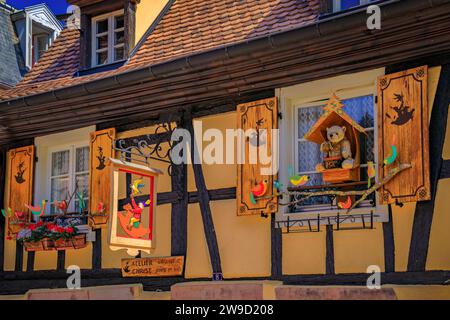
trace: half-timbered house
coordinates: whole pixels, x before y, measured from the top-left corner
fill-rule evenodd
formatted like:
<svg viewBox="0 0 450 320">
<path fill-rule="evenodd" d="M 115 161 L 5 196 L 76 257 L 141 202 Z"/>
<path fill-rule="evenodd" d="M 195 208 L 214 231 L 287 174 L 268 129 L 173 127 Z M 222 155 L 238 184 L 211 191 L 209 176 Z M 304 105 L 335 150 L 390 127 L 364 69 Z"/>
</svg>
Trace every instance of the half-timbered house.
<svg viewBox="0 0 450 320">
<path fill-rule="evenodd" d="M 419 285 L 444 285 L 450 276 L 450 206 L 446 198 L 450 189 L 450 130 L 446 130 L 450 100 L 450 0 L 355 1 L 301 0 L 206 0 L 68 0 L 80 8 L 79 29 L 69 24 L 20 83 L 0 94 L 0 203 L 5 215 L 0 220 L 0 294 L 24 293 L 31 288 L 66 288 L 66 267 L 80 266 L 82 287 L 138 283 L 147 291 L 166 290 L 182 282 L 186 288 L 194 280 L 213 285 L 245 285 L 248 280 L 274 280 L 277 298 L 301 297 L 301 291 L 284 290 L 288 285 L 351 286 L 365 287 L 370 273 L 379 270 L 382 285 L 394 286 L 397 298 L 421 293 Z M 279 129 L 277 137 L 259 135 L 242 140 L 233 150 L 243 149 L 246 156 L 250 144 L 278 145 L 278 169 L 273 175 L 260 173 L 261 164 L 225 162 L 225 151 L 210 162 L 175 164 L 170 153 L 177 145 L 171 138 L 175 128 L 183 128 L 203 144 L 190 144 L 189 159 L 211 150 L 212 136 L 202 135 L 209 129 L 225 138 L 227 129 Z M 321 146 L 304 138 L 316 122 L 334 124 L 320 117 L 344 111 L 348 133 L 357 128 L 351 142 L 357 179 L 329 184 L 315 166 L 322 161 Z M 121 245 L 112 223 L 121 219 L 113 208 L 123 208 L 130 200 L 130 189 L 134 182 L 131 172 L 155 180 L 155 199 L 150 250 L 114 250 Z M 16 236 L 21 229 L 36 223 L 68 219 L 78 219 L 80 230 L 86 235 L 84 245 L 61 249 L 41 247 L 30 251 Z M 176 273 L 126 276 L 129 258 L 182 257 Z M 121 163 L 131 163 L 123 181 L 110 172 Z M 57 203 L 76 194 L 61 214 Z M 144 202 L 150 190 L 135 198 Z M 379 27 L 371 25 L 369 19 L 379 20 Z"/>
</svg>

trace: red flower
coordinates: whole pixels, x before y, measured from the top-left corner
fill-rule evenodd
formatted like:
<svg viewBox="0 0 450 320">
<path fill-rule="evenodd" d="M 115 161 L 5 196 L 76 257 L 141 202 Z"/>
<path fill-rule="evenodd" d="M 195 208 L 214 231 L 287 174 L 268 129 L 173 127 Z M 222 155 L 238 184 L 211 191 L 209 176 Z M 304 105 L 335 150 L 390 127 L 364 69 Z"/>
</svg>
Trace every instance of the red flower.
<svg viewBox="0 0 450 320">
<path fill-rule="evenodd" d="M 25 223 L 21 223 L 19 224 L 20 228 L 24 229 L 23 228 L 25 227 Z"/>
<path fill-rule="evenodd" d="M 12 240 L 12 237 L 11 236 L 7 236 L 6 239 L 7 240 Z"/>
<path fill-rule="evenodd" d="M 35 224 L 31 224 L 29 227 L 29 229 L 33 231 L 34 230 L 36 229 L 37 225 Z"/>
<path fill-rule="evenodd" d="M 40 220 L 37 224 L 38 227 L 40 227 L 44 225 L 45 224 L 41 221 Z"/>
<path fill-rule="evenodd" d="M 48 230 L 52 230 L 56 227 L 55 226 L 53 223 L 49 223 L 49 225 L 48 223 L 46 227 L 47 229 Z"/>
<path fill-rule="evenodd" d="M 65 232 L 69 233 L 73 233 L 74 231 L 75 230 L 71 227 L 67 227 L 65 230 Z"/>
</svg>

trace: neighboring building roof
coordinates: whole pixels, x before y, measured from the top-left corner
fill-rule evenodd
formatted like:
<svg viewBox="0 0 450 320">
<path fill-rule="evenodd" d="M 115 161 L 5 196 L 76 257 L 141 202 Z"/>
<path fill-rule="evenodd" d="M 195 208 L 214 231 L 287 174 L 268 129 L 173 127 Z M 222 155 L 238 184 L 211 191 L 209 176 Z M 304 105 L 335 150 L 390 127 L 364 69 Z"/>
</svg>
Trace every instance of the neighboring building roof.
<svg viewBox="0 0 450 320">
<path fill-rule="evenodd" d="M 7 100 L 44 92 L 90 81 L 96 79 L 162 62 L 232 44 L 246 41 L 271 34 L 301 27 L 315 22 L 319 14 L 319 0 L 243 0 L 239 1 L 221 0 L 210 1 L 198 0 L 177 0 L 152 32 L 136 51 L 126 64 L 115 70 L 78 77 L 76 73 L 79 59 L 79 30 L 63 30 L 59 37 L 30 72 L 17 87 L 0 94 L 0 99 Z"/>
<path fill-rule="evenodd" d="M 20 81 L 25 70 L 17 39 L 11 19 L 12 8 L 6 6 L 0 3 L 0 81 L 0 85 L 14 86 L 16 84 Z"/>
</svg>

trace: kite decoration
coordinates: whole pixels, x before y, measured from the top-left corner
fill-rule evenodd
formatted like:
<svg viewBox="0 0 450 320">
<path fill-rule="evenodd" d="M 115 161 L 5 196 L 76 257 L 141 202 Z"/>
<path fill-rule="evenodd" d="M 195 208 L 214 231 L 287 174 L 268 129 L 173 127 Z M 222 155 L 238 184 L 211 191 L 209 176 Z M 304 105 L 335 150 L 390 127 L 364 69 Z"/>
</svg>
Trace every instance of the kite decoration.
<svg viewBox="0 0 450 320">
<path fill-rule="evenodd" d="M 25 205 L 32 213 L 33 215 L 38 216 L 40 217 L 44 215 L 45 210 L 47 202 L 47 200 L 42 200 L 41 206 L 33 206 L 26 204 Z"/>
</svg>

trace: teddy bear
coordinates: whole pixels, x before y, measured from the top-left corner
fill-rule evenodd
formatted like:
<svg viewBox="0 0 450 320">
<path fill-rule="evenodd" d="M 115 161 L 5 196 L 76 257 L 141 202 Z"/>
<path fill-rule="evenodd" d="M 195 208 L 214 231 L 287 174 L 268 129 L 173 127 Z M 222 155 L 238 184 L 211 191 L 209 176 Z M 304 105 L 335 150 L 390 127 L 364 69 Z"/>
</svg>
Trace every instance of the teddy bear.
<svg viewBox="0 0 450 320">
<path fill-rule="evenodd" d="M 325 158 L 341 158 L 342 162 L 341 166 L 345 169 L 350 169 L 354 167 L 354 159 L 352 158 L 351 145 L 349 140 L 345 137 L 346 127 L 344 126 L 335 126 L 337 125 L 327 128 L 327 141 L 323 142 L 320 146 L 320 150 L 324 155 Z M 321 163 L 316 165 L 316 170 L 319 172 L 326 170 L 326 169 L 323 163 Z"/>
</svg>

